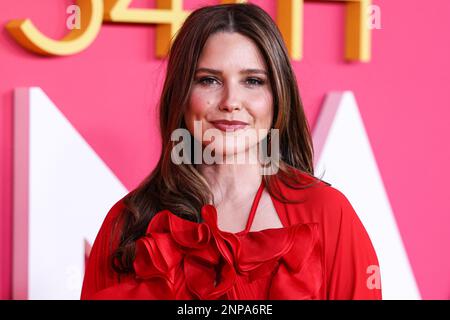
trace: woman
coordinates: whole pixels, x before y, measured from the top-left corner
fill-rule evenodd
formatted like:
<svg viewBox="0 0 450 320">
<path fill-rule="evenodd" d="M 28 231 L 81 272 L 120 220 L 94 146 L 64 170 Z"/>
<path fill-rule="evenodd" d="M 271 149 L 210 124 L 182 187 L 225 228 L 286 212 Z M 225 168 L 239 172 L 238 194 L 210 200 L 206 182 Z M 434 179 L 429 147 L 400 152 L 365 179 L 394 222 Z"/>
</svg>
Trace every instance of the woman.
<svg viewBox="0 0 450 320">
<path fill-rule="evenodd" d="M 378 261 L 367 233 L 345 196 L 325 182 L 313 176 L 313 151 L 310 134 L 294 75 L 282 36 L 270 16 L 257 6 L 249 4 L 229 4 L 201 8 L 193 12 L 186 20 L 173 43 L 169 54 L 167 72 L 160 103 L 160 124 L 162 143 L 162 154 L 156 167 L 148 178 L 111 208 L 95 240 L 86 269 L 81 299 L 381 299 L 380 278 L 370 270 L 378 271 Z M 189 134 L 178 140 L 180 130 Z M 228 161 L 240 157 L 246 161 Z"/>
</svg>

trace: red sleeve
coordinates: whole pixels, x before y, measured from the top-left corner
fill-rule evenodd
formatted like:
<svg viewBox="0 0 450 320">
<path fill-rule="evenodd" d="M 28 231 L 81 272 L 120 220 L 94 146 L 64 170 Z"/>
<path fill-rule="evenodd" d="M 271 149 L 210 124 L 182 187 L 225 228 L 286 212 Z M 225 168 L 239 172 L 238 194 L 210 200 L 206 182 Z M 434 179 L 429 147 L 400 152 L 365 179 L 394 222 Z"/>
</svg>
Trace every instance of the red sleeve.
<svg viewBox="0 0 450 320">
<path fill-rule="evenodd" d="M 81 300 L 92 299 L 95 293 L 105 288 L 119 283 L 118 275 L 112 268 L 110 264 L 110 256 L 113 251 L 118 246 L 118 233 L 116 233 L 112 236 L 113 229 L 118 230 L 117 228 L 114 229 L 117 218 L 124 206 L 121 198 L 109 211 L 96 237 L 90 253 L 85 271 L 81 295 Z"/>
<path fill-rule="evenodd" d="M 333 254 L 327 256 L 327 288 L 327 299 L 345 299 L 366 300 L 373 299 L 378 300 L 382 298 L 381 287 L 381 283 L 378 260 L 369 236 L 351 204 L 342 193 L 338 192 L 340 194 L 339 201 L 340 213 L 336 222 L 339 226 L 327 226 L 334 229 L 332 232 L 336 234 L 335 242 L 331 248 Z"/>
</svg>

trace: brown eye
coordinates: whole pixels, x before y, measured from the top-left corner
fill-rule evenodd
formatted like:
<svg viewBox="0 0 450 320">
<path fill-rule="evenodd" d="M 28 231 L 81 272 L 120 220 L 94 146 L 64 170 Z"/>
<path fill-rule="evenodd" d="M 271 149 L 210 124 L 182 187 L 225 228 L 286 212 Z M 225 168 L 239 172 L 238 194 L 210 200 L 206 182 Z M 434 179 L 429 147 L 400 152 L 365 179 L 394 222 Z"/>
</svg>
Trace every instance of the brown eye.
<svg viewBox="0 0 450 320">
<path fill-rule="evenodd" d="M 217 79 L 210 77 L 203 77 L 197 80 L 198 83 L 206 86 L 218 84 L 218 83 Z"/>
<path fill-rule="evenodd" d="M 264 84 L 264 80 L 257 78 L 248 78 L 245 82 L 251 86 L 259 86 Z"/>
</svg>

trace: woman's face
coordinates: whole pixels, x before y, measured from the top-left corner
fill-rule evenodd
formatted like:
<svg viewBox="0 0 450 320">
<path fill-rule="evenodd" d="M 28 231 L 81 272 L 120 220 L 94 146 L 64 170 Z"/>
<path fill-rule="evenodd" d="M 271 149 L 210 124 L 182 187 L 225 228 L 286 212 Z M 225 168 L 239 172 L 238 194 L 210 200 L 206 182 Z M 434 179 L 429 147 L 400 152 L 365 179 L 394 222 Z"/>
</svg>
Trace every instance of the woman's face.
<svg viewBox="0 0 450 320">
<path fill-rule="evenodd" d="M 203 49 L 198 62 L 193 85 L 191 90 L 189 104 L 184 117 L 187 128 L 194 137 L 204 145 L 214 149 L 216 153 L 227 155 L 240 153 L 256 146 L 266 135 L 252 136 L 270 128 L 273 116 L 273 98 L 266 64 L 259 50 L 252 40 L 238 33 L 220 32 L 209 37 Z M 202 133 L 194 129 L 194 122 L 201 123 Z M 205 136 L 205 131 L 213 135 L 214 139 Z"/>
</svg>

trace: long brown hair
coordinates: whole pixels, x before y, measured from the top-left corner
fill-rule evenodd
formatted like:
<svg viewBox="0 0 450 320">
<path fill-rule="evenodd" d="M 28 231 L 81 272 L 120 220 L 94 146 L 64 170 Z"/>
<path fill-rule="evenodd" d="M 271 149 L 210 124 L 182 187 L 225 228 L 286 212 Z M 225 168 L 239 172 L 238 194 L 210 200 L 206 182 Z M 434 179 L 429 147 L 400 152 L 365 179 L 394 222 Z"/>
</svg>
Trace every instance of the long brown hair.
<svg viewBox="0 0 450 320">
<path fill-rule="evenodd" d="M 166 209 L 181 217 L 198 222 L 202 221 L 200 214 L 202 206 L 211 202 L 213 195 L 204 179 L 194 164 L 174 164 L 171 160 L 171 153 L 174 143 L 171 139 L 171 134 L 174 130 L 185 127 L 183 118 L 187 106 L 197 64 L 201 52 L 208 38 L 213 34 L 219 32 L 237 32 L 254 41 L 265 59 L 273 94 L 274 116 L 272 127 L 279 130 L 280 152 L 279 172 L 275 175 L 289 186 L 298 189 L 308 187 L 313 184 L 300 185 L 295 170 L 299 170 L 314 178 L 313 163 L 313 149 L 310 131 L 299 94 L 296 80 L 281 33 L 272 19 L 264 10 L 254 4 L 224 4 L 196 9 L 186 20 L 176 36 L 169 51 L 168 58 L 167 72 L 159 105 L 162 152 L 157 165 L 150 175 L 143 180 L 139 186 L 128 194 L 124 199 L 125 207 L 120 216 L 119 245 L 112 253 L 111 262 L 113 269 L 120 274 L 132 273 L 136 240 L 144 235 L 148 224 L 154 215 L 161 210 Z M 265 174 L 264 179 L 269 193 L 281 201 L 287 201 L 277 190 L 277 184 L 272 183 L 273 176 Z"/>
</svg>

